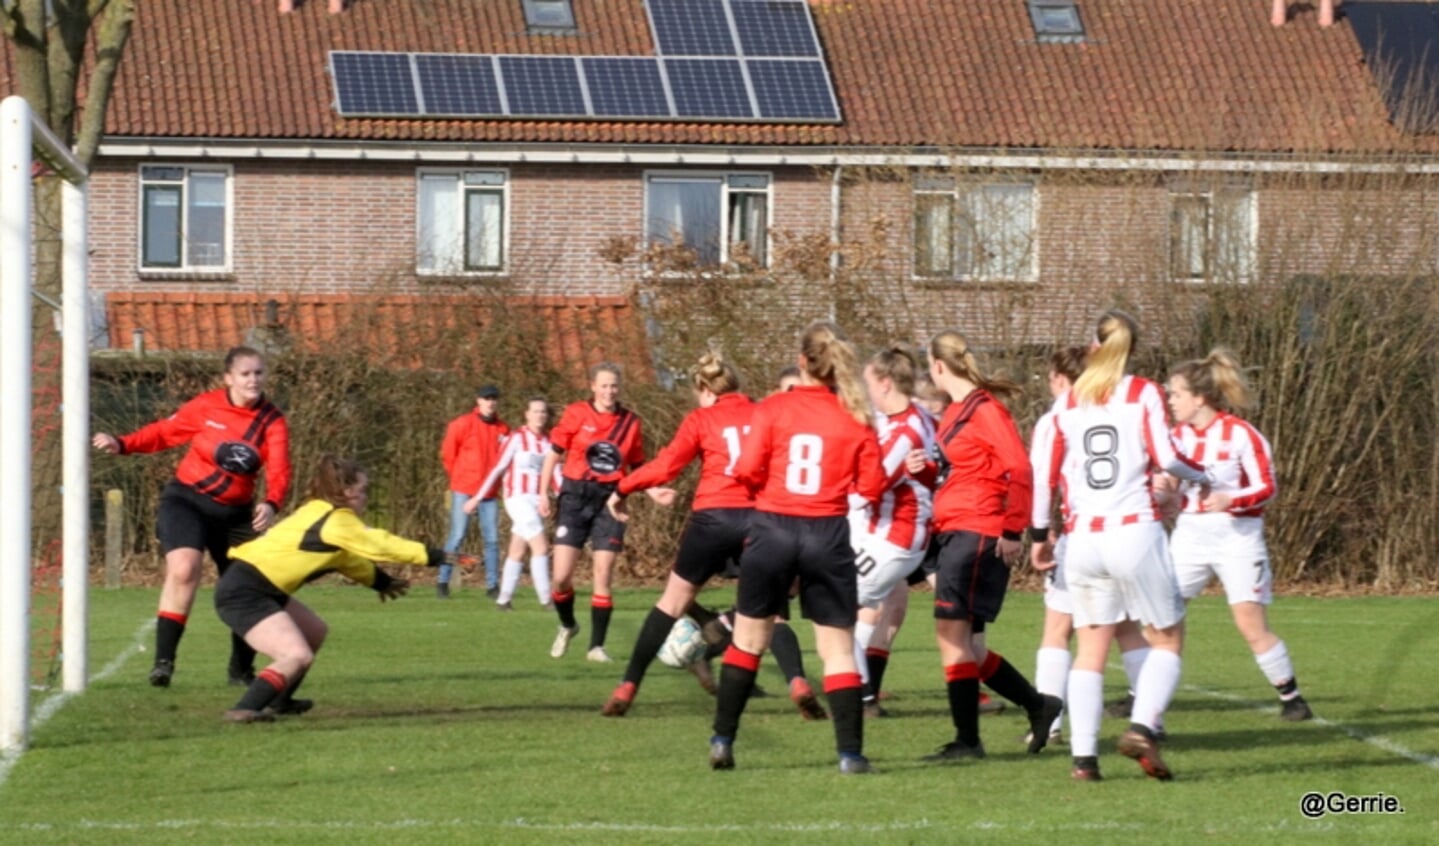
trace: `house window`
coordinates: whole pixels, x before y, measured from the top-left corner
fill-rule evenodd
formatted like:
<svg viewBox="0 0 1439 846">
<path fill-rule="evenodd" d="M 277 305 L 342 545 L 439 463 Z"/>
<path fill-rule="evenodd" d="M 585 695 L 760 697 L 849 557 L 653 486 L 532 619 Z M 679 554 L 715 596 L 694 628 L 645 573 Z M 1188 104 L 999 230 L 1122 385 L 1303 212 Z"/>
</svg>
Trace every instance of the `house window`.
<svg viewBox="0 0 1439 846">
<path fill-rule="evenodd" d="M 576 24 L 570 0 L 521 0 L 527 27 L 531 33 L 550 34 L 563 34 L 575 32 Z"/>
<path fill-rule="evenodd" d="M 507 236 L 507 177 L 504 171 L 427 171 L 419 173 L 419 195 L 417 253 L 417 269 L 419 273 L 440 274 L 503 272 L 505 264 Z"/>
<path fill-rule="evenodd" d="M 231 172 L 228 168 L 147 165 L 140 168 L 141 210 L 141 269 L 178 270 L 223 270 L 228 264 L 228 213 Z"/>
<path fill-rule="evenodd" d="M 1176 281 L 1246 282 L 1253 276 L 1255 248 L 1254 193 L 1246 190 L 1201 191 L 1171 193 L 1170 232 L 1170 273 Z"/>
<path fill-rule="evenodd" d="M 751 174 L 713 175 L 650 175 L 646 183 L 646 238 L 649 244 L 685 248 L 694 252 L 696 263 L 703 268 L 730 265 L 741 268 L 768 266 L 770 190 L 770 176 Z"/>
<path fill-rule="evenodd" d="M 1084 40 L 1085 32 L 1078 7 L 1074 0 L 1028 0 L 1028 6 L 1037 41 L 1044 43 L 1078 43 Z"/>
<path fill-rule="evenodd" d="M 914 242 L 915 277 L 946 279 L 1033 281 L 1037 276 L 1034 243 L 1035 200 L 1033 184 L 1025 182 L 972 183 L 953 179 L 927 178 L 916 184 Z"/>
</svg>

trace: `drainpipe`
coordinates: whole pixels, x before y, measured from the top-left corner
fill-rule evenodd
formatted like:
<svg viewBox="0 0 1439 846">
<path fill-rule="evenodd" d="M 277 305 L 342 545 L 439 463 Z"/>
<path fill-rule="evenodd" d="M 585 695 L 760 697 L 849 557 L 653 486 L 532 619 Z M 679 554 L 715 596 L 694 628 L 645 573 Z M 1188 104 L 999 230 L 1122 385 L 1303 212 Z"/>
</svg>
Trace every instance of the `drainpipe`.
<svg viewBox="0 0 1439 846">
<path fill-rule="evenodd" d="M 839 248 L 841 233 L 841 189 L 843 165 L 836 164 L 832 173 L 830 234 L 831 242 L 829 277 L 832 292 L 836 289 L 841 260 Z M 829 320 L 834 321 L 836 317 L 834 297 L 831 296 Z"/>
</svg>

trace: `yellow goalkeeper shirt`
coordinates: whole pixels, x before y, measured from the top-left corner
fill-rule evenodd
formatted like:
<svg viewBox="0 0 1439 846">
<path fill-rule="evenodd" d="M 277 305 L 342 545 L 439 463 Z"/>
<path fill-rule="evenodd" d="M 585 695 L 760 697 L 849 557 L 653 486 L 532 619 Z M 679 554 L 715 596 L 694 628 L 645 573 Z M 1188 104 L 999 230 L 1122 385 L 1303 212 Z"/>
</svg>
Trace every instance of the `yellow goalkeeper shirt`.
<svg viewBox="0 0 1439 846">
<path fill-rule="evenodd" d="M 285 594 L 293 594 L 306 582 L 330 572 L 338 572 L 363 585 L 374 587 L 378 573 L 374 561 L 419 565 L 429 564 L 430 556 L 426 545 L 366 525 L 353 510 L 317 498 L 306 502 L 292 514 L 275 524 L 259 537 L 230 548 L 230 559 L 249 563 Z"/>
</svg>

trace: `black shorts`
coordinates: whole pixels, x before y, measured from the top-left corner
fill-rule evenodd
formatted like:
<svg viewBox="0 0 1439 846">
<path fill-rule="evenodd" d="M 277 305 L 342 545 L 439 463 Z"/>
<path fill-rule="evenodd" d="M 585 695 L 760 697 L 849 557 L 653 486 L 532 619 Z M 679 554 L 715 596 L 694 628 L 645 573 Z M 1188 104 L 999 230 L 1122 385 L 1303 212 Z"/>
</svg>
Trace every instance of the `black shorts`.
<svg viewBox="0 0 1439 846">
<path fill-rule="evenodd" d="M 1010 569 L 997 554 L 997 538 L 966 531 L 956 531 L 935 534 L 931 542 L 938 545 L 938 564 L 934 612 L 935 619 L 958 620 L 973 620 L 976 624 L 995 621 L 1001 608 L 1010 576 Z"/>
<path fill-rule="evenodd" d="M 623 550 L 624 523 L 613 518 L 605 504 L 616 488 L 616 484 L 564 478 L 559 492 L 554 544 L 582 548 L 588 539 L 594 552 L 619 552 Z"/>
<path fill-rule="evenodd" d="M 157 517 L 157 535 L 163 553 L 185 548 L 208 551 L 222 575 L 229 563 L 228 551 L 230 547 L 254 538 L 253 504 L 231 505 L 221 504 L 173 479 L 163 490 L 159 501 Z"/>
<path fill-rule="evenodd" d="M 282 612 L 290 600 L 290 596 L 275 586 L 250 563 L 240 560 L 235 560 L 218 582 L 214 594 L 215 607 L 220 618 L 232 631 L 243 636 L 257 624 L 278 612 Z"/>
<path fill-rule="evenodd" d="M 732 561 L 738 561 L 743 552 L 753 510 L 748 508 L 713 508 L 691 512 L 681 536 L 673 572 L 692 585 L 703 586 L 709 579 L 726 571 Z"/>
<path fill-rule="evenodd" d="M 818 625 L 846 628 L 854 626 L 857 618 L 858 596 L 855 554 L 850 542 L 848 518 L 844 515 L 825 517 L 800 517 L 756 511 L 751 520 L 750 529 L 742 557 L 736 604 L 739 613 L 753 618 L 766 618 L 788 610 L 788 589 L 798 576 L 801 613 Z"/>
</svg>

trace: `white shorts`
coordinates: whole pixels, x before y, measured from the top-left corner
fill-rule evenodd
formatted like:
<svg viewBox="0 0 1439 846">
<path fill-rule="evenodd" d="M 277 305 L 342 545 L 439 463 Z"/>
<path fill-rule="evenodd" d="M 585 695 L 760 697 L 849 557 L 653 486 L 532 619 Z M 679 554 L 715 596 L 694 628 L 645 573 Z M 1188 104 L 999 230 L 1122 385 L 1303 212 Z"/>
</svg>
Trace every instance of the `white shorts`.
<svg viewBox="0 0 1439 846">
<path fill-rule="evenodd" d="M 911 551 L 895 545 L 880 537 L 866 532 L 855 532 L 851 523 L 851 543 L 855 550 L 858 579 L 858 603 L 861 607 L 874 608 L 922 562 L 925 550 Z"/>
<path fill-rule="evenodd" d="M 1075 626 L 1116 624 L 1128 618 L 1162 629 L 1171 627 L 1184 619 L 1184 606 L 1168 551 L 1167 538 L 1162 524 L 1154 521 L 1111 527 L 1099 532 L 1078 531 L 1070 534 L 1065 563 L 1065 575 L 1073 601 Z"/>
<path fill-rule="evenodd" d="M 530 540 L 544 533 L 544 521 L 538 510 L 539 494 L 517 494 L 503 499 L 504 508 L 512 523 L 512 533 L 526 540 Z"/>
<path fill-rule="evenodd" d="M 1180 516 L 1170 540 L 1176 575 L 1184 598 L 1191 599 L 1199 595 L 1214 575 L 1219 576 L 1229 603 L 1256 602 L 1266 605 L 1272 601 L 1272 573 L 1263 534 L 1262 518 L 1237 518 L 1222 514 L 1185 514 Z"/>
<path fill-rule="evenodd" d="M 1050 571 L 1045 581 L 1044 603 L 1046 608 L 1055 612 L 1070 615 L 1074 614 L 1073 601 L 1065 577 L 1065 557 L 1068 545 L 1068 535 L 1061 535 L 1054 546 L 1055 568 Z"/>
</svg>

